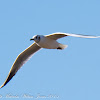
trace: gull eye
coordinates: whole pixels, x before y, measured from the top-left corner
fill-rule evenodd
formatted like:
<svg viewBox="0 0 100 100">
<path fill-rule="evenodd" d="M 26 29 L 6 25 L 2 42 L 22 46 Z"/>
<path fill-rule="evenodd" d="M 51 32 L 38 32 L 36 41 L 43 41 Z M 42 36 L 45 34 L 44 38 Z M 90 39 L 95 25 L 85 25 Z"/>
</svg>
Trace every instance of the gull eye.
<svg viewBox="0 0 100 100">
<path fill-rule="evenodd" d="M 40 41 L 40 36 L 38 38 Z"/>
<path fill-rule="evenodd" d="M 37 35 L 36 38 L 37 40 Z"/>
</svg>

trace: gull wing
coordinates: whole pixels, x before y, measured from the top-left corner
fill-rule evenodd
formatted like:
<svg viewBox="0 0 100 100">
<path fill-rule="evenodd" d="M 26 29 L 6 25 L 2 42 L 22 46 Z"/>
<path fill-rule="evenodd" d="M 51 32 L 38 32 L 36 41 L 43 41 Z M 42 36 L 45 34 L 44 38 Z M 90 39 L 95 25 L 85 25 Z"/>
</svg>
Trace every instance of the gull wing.
<svg viewBox="0 0 100 100">
<path fill-rule="evenodd" d="M 54 33 L 49 35 L 45 35 L 46 37 L 51 38 L 55 40 L 56 40 L 63 37 L 67 36 L 69 36 L 64 33 L 58 32 L 56 33 Z"/>
<path fill-rule="evenodd" d="M 7 84 L 12 78 L 16 73 L 23 65 L 24 64 L 31 58 L 33 54 L 41 48 L 42 47 L 40 47 L 35 43 L 34 43 L 25 50 L 23 52 L 19 54 L 14 63 L 12 66 L 12 67 L 8 75 L 8 76 L 3 84 L 0 88 L 1 88 Z"/>
<path fill-rule="evenodd" d="M 68 33 L 56 32 L 58 33 L 49 34 L 51 35 L 46 35 L 46 37 L 51 38 L 55 40 L 56 40 L 63 37 L 68 36 L 78 37 L 83 38 L 100 38 L 100 36 L 92 36 L 88 35 L 76 34 L 72 34 Z"/>
</svg>

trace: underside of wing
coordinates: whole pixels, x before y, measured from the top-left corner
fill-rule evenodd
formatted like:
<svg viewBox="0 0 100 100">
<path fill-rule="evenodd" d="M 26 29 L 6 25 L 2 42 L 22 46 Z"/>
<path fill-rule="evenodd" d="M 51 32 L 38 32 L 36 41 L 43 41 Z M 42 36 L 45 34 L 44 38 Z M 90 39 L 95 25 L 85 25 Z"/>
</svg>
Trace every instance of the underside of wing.
<svg viewBox="0 0 100 100">
<path fill-rule="evenodd" d="M 40 47 L 35 43 L 33 43 L 33 44 L 21 53 L 19 54 L 14 63 L 12 66 L 12 67 L 8 75 L 8 76 L 3 84 L 0 88 L 1 88 L 7 84 L 12 78 L 16 73 L 23 65 L 24 64 L 28 61 L 26 60 L 29 60 L 33 54 L 41 48 L 42 47 Z"/>
<path fill-rule="evenodd" d="M 54 33 L 49 35 L 47 35 L 45 36 L 53 39 L 56 40 L 63 37 L 68 36 L 78 37 L 83 38 L 100 38 L 100 36 L 95 36 L 87 35 L 77 34 L 65 33 L 59 32 Z"/>
</svg>

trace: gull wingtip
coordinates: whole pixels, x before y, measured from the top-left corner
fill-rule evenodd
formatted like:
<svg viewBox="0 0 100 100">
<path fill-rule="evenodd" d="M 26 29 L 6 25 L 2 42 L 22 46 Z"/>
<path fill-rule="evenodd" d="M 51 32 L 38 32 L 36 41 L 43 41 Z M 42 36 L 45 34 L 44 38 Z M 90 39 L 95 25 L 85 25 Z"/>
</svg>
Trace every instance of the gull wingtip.
<svg viewBox="0 0 100 100">
<path fill-rule="evenodd" d="M 7 83 L 3 83 L 0 87 L 0 89 L 4 87 Z"/>
<path fill-rule="evenodd" d="M 0 89 L 4 87 L 4 85 L 2 85 L 1 84 Z"/>
<path fill-rule="evenodd" d="M 97 37 L 100 38 L 100 36 Z"/>
</svg>

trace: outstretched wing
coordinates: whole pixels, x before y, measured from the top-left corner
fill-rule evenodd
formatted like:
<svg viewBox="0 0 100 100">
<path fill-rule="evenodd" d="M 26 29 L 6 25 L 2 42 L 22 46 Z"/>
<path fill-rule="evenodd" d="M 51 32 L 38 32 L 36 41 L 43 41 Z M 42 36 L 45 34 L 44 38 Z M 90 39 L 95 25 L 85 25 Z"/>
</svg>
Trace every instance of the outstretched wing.
<svg viewBox="0 0 100 100">
<path fill-rule="evenodd" d="M 53 39 L 56 40 L 63 37 L 68 36 L 78 37 L 83 38 L 100 38 L 100 36 L 92 36 L 88 35 L 76 34 L 72 34 L 68 33 L 56 32 L 58 33 L 49 34 L 51 35 L 47 35 L 45 36 Z"/>
<path fill-rule="evenodd" d="M 12 67 L 8 75 L 8 76 L 3 84 L 0 88 L 1 88 L 7 84 L 12 78 L 16 73 L 23 65 L 24 64 L 28 61 L 26 60 L 29 60 L 33 54 L 41 48 L 42 47 L 40 47 L 35 43 L 34 43 L 25 50 L 21 53 L 19 54 L 14 63 L 12 66 Z"/>
</svg>

